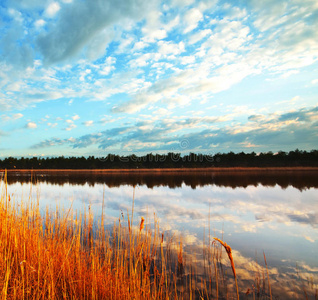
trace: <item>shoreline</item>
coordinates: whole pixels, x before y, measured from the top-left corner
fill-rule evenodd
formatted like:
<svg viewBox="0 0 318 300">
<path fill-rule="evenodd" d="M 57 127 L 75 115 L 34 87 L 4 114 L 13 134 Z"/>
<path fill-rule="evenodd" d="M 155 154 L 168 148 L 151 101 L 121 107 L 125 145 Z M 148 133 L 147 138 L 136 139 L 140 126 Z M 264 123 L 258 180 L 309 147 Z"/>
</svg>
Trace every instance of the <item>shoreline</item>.
<svg viewBox="0 0 318 300">
<path fill-rule="evenodd" d="M 105 174 L 116 173 L 118 174 L 123 173 L 186 173 L 209 172 L 275 172 L 302 172 L 306 171 L 313 172 L 318 172 L 318 167 L 211 167 L 207 168 L 164 168 L 160 169 L 156 168 L 152 169 L 6 169 L 0 169 L 0 173 L 8 172 L 6 173 L 53 173 L 88 173 L 86 174 L 95 173 Z"/>
</svg>

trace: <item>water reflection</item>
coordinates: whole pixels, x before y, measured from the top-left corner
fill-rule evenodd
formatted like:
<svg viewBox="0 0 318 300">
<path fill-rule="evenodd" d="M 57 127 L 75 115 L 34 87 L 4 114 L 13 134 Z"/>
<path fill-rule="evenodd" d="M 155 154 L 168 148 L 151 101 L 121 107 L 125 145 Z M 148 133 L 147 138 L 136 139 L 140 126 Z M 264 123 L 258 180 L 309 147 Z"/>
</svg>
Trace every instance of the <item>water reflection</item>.
<svg viewBox="0 0 318 300">
<path fill-rule="evenodd" d="M 318 284 L 318 259 L 317 255 L 318 245 L 318 174 L 313 172 L 269 172 L 265 173 L 257 172 L 250 173 L 236 172 L 219 173 L 205 172 L 190 174 L 129 174 L 73 173 L 61 172 L 50 175 L 44 172 L 32 174 L 38 184 L 31 189 L 31 174 L 10 174 L 8 178 L 8 192 L 18 199 L 31 193 L 34 199 L 39 192 L 42 207 L 49 206 L 54 209 L 57 204 L 66 208 L 71 206 L 76 210 L 92 209 L 96 217 L 100 216 L 103 203 L 108 224 L 112 224 L 124 213 L 131 212 L 133 195 L 135 191 L 134 206 L 135 220 L 140 220 L 141 216 L 146 217 L 146 223 L 152 223 L 154 213 L 159 220 L 160 230 L 173 237 L 182 236 L 185 250 L 191 255 L 195 255 L 197 264 L 202 264 L 202 244 L 207 244 L 209 230 L 212 236 L 222 237 L 234 250 L 233 254 L 235 261 L 241 290 L 252 287 L 255 274 L 259 271 L 262 278 L 264 272 L 263 251 L 266 253 L 273 293 L 280 299 L 304 298 L 304 286 L 307 293 L 313 297 Z M 225 255 L 222 261 L 230 274 L 228 262 Z"/>
<path fill-rule="evenodd" d="M 170 188 L 180 188 L 184 184 L 194 189 L 208 185 L 212 185 L 235 188 L 240 187 L 256 186 L 260 185 L 272 187 L 277 185 L 284 189 L 290 186 L 302 190 L 313 187 L 318 188 L 318 170 L 299 171 L 295 170 L 284 170 L 280 171 L 274 170 L 269 170 L 265 171 L 261 170 L 242 171 L 238 170 L 233 171 L 229 169 L 228 171 L 217 171 L 207 170 L 187 172 L 124 172 L 107 172 L 99 171 L 73 172 L 61 170 L 54 172 L 42 170 L 19 172 L 12 171 L 8 173 L 8 183 L 23 182 L 27 183 L 31 181 L 42 182 L 60 185 L 66 183 L 77 185 L 83 185 L 87 184 L 91 186 L 102 183 L 110 187 L 119 187 L 125 184 L 134 186 L 139 185 L 146 185 L 148 189 L 160 186 L 166 186 Z M 3 177 L 4 173 L 0 172 Z"/>
</svg>

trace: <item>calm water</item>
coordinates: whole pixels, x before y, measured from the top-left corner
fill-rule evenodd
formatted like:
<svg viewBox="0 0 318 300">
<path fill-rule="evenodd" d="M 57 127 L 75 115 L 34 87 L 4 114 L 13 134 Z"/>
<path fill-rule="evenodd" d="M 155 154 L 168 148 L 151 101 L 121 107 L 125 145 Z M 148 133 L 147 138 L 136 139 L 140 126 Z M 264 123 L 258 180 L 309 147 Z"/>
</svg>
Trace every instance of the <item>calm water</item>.
<svg viewBox="0 0 318 300">
<path fill-rule="evenodd" d="M 207 241 L 210 227 L 211 236 L 222 238 L 234 249 L 233 254 L 241 286 L 248 277 L 253 277 L 256 269 L 264 266 L 263 250 L 267 258 L 273 293 L 281 299 L 296 298 L 304 299 L 303 287 L 309 295 L 313 295 L 318 283 L 318 175 L 314 172 L 270 172 L 266 173 L 252 172 L 232 172 L 220 173 L 206 172 L 158 175 L 144 174 L 84 174 L 78 173 L 72 174 L 64 173 L 48 174 L 43 172 L 32 175 L 33 179 L 38 183 L 30 185 L 31 174 L 12 173 L 8 179 L 8 192 L 16 199 L 28 197 L 31 191 L 34 199 L 40 194 L 40 204 L 43 211 L 46 206 L 55 209 L 56 205 L 66 208 L 72 206 L 74 210 L 92 209 L 97 218 L 101 215 L 101 208 L 104 200 L 104 214 L 109 224 L 113 224 L 123 213 L 131 212 L 134 193 L 134 217 L 139 221 L 141 216 L 148 217 L 148 222 L 152 222 L 154 212 L 159 219 L 161 229 L 172 236 L 182 236 L 186 251 L 199 253 L 202 248 L 203 240 Z"/>
</svg>

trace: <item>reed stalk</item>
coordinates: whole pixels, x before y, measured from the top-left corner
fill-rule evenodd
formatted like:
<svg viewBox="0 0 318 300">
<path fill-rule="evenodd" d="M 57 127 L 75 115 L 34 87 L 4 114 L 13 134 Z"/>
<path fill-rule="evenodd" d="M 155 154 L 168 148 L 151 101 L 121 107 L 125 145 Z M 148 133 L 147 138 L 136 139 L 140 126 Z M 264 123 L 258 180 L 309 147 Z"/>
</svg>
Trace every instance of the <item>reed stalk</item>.
<svg viewBox="0 0 318 300">
<path fill-rule="evenodd" d="M 217 241 L 224 247 L 226 251 L 231 264 L 232 271 L 234 276 L 236 288 L 237 299 L 239 300 L 239 293 L 237 279 L 236 272 L 235 268 L 234 261 L 232 254 L 232 250 L 230 246 L 218 238 L 214 237 L 213 239 Z"/>
<path fill-rule="evenodd" d="M 270 299 L 272 300 L 272 295 L 270 281 L 269 277 L 269 273 L 268 269 L 267 262 L 265 254 L 265 252 L 263 252 L 264 260 L 266 268 L 267 274 L 268 287 L 270 296 Z"/>
</svg>

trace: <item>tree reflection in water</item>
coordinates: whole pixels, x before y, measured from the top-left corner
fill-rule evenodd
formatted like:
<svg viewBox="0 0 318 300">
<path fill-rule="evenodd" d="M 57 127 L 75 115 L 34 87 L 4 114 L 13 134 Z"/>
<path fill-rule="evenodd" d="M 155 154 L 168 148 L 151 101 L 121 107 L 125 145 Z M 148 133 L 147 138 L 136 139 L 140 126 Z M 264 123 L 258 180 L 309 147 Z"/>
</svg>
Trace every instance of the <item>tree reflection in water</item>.
<svg viewBox="0 0 318 300">
<path fill-rule="evenodd" d="M 125 184 L 136 186 L 145 185 L 149 188 L 161 186 L 166 186 L 170 188 L 179 188 L 184 184 L 193 188 L 200 187 L 207 185 L 212 185 L 235 188 L 239 187 L 256 186 L 260 185 L 272 187 L 278 185 L 284 189 L 290 186 L 294 187 L 300 190 L 311 188 L 318 188 L 318 170 L 301 170 L 284 168 L 280 170 L 270 170 L 254 169 L 248 170 L 232 169 L 217 171 L 218 170 L 183 171 L 153 172 L 149 170 L 145 172 L 131 172 L 123 170 L 119 172 L 99 171 L 95 170 L 79 171 L 60 170 L 58 171 L 38 170 L 30 171 L 10 171 L 8 174 L 8 183 L 21 182 L 27 183 L 32 182 L 44 182 L 61 185 L 65 183 L 80 185 L 88 184 L 93 187 L 96 184 L 105 184 L 109 187 L 119 187 Z"/>
</svg>

